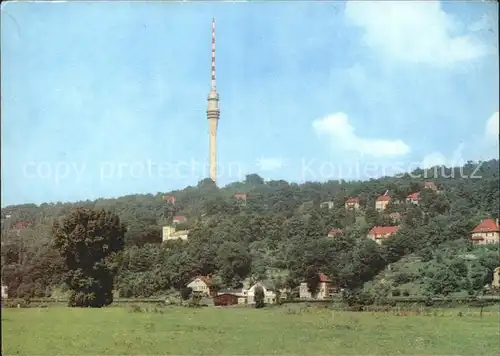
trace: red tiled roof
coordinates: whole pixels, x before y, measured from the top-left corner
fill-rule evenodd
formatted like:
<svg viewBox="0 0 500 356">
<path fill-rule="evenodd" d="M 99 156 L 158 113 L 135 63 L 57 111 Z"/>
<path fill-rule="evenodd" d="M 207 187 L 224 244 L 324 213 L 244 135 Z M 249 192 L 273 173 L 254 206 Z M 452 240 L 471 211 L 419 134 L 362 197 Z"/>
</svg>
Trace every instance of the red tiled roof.
<svg viewBox="0 0 500 356">
<path fill-rule="evenodd" d="M 409 194 L 407 198 L 413 200 L 418 200 L 419 198 L 419 196 L 420 192 L 414 192 L 416 193 Z"/>
<path fill-rule="evenodd" d="M 174 220 L 180 221 L 184 221 L 186 220 L 185 216 L 174 216 L 173 220 L 176 221 Z"/>
<path fill-rule="evenodd" d="M 342 229 L 338 228 L 333 228 L 329 231 L 328 235 L 333 235 L 340 234 L 344 231 Z"/>
<path fill-rule="evenodd" d="M 395 233 L 399 230 L 400 227 L 398 226 L 375 226 L 370 230 L 369 235 L 373 235 L 373 236 L 390 234 Z"/>
<path fill-rule="evenodd" d="M 234 198 L 239 199 L 245 199 L 247 198 L 247 194 L 239 193 L 238 194 L 234 194 Z"/>
<path fill-rule="evenodd" d="M 320 272 L 319 275 L 320 282 L 332 282 L 326 275 Z"/>
<path fill-rule="evenodd" d="M 359 198 L 357 197 L 353 197 L 349 198 L 346 202 L 348 204 L 352 204 L 359 203 Z"/>
<path fill-rule="evenodd" d="M 500 232 L 500 228 L 497 224 L 495 220 L 491 219 L 484 219 L 481 223 L 476 226 L 476 228 L 472 231 L 473 233 L 488 232 Z"/>
<path fill-rule="evenodd" d="M 388 195 L 381 195 L 383 196 L 379 196 L 376 200 L 377 201 L 390 201 L 391 197 Z"/>
<path fill-rule="evenodd" d="M 18 229 L 27 228 L 30 224 L 29 222 L 21 221 L 22 222 L 18 222 L 15 224 L 13 226 L 14 229 Z"/>
</svg>

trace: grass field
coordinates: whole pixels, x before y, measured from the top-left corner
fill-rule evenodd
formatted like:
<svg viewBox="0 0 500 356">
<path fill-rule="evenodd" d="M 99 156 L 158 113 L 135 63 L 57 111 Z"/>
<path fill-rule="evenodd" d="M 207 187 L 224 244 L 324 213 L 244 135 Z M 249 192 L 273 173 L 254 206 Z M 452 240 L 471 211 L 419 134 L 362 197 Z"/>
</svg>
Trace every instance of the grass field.
<svg viewBox="0 0 500 356">
<path fill-rule="evenodd" d="M 498 310 L 480 317 L 477 312 L 458 316 L 458 310 L 438 311 L 428 316 L 397 316 L 390 313 L 365 313 L 342 312 L 325 309 L 289 307 L 257 309 L 247 308 L 211 308 L 195 309 L 175 307 L 150 308 L 134 313 L 130 307 L 95 309 L 44 308 L 2 309 L 2 354 L 7 355 L 210 355 L 289 355 L 293 354 L 310 355 L 375 355 L 415 354 L 496 355 L 499 347 L 499 315 Z"/>
</svg>

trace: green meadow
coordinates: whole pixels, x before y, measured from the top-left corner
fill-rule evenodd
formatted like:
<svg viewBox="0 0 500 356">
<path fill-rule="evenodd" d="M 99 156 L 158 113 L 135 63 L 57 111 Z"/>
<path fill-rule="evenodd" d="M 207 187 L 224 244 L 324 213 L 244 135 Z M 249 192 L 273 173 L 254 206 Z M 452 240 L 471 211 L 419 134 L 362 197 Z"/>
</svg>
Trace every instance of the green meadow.
<svg viewBox="0 0 500 356">
<path fill-rule="evenodd" d="M 58 307 L 48 308 L 2 309 L 2 350 L 4 355 L 236 355 L 361 355 L 414 355 L 418 354 L 495 355 L 499 348 L 499 307 L 480 316 L 478 311 L 448 309 L 431 311 L 425 315 L 396 315 L 392 312 L 384 313 L 335 311 L 330 309 L 290 307 L 256 309 L 248 308 L 217 308 L 138 307 L 114 307 L 99 309 L 74 309 Z"/>
</svg>

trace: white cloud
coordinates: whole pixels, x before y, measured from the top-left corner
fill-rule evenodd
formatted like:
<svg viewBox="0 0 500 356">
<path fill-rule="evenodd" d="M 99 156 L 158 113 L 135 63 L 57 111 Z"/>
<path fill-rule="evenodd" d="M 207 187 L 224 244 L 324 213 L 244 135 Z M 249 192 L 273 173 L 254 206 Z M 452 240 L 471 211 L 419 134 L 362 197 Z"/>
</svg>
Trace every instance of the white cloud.
<svg viewBox="0 0 500 356">
<path fill-rule="evenodd" d="M 261 158 L 257 160 L 257 166 L 261 169 L 259 170 L 268 171 L 272 171 L 280 169 L 284 167 L 285 165 L 284 159 L 278 157 L 274 158 L 268 157 L 270 158 Z"/>
<path fill-rule="evenodd" d="M 454 18 L 442 10 L 439 1 L 348 1 L 345 10 L 345 17 L 354 25 L 360 27 L 364 30 L 364 39 L 367 45 L 377 49 L 394 59 L 409 62 L 417 62 L 438 65 L 446 65 L 457 62 L 475 59 L 491 53 L 492 48 L 488 47 L 471 34 L 456 34 L 461 30 L 462 25 Z"/>
<path fill-rule="evenodd" d="M 329 137 L 333 145 L 342 150 L 347 151 L 355 151 L 361 154 L 376 157 L 380 157 L 399 156 L 404 155 L 410 152 L 410 148 L 407 144 L 400 140 L 375 139 L 367 138 L 362 138 L 355 133 L 354 127 L 349 124 L 347 115 L 343 113 L 338 113 L 313 121 L 313 127 L 317 134 L 324 135 Z"/>
<path fill-rule="evenodd" d="M 447 159 L 442 153 L 438 152 L 434 152 L 430 154 L 424 157 L 424 158 L 421 165 L 422 168 L 427 169 L 436 166 L 446 166 L 448 161 Z"/>
<path fill-rule="evenodd" d="M 462 152 L 465 146 L 462 142 L 453 152 L 452 156 L 448 158 L 442 153 L 437 151 L 427 155 L 423 159 L 421 164 L 421 168 L 427 169 L 435 166 L 439 166 L 456 167 L 463 166 L 466 162 L 463 157 Z"/>
<path fill-rule="evenodd" d="M 497 143 L 498 145 L 499 139 L 499 112 L 497 111 L 490 117 L 486 123 L 485 133 L 486 139 L 490 142 Z"/>
</svg>

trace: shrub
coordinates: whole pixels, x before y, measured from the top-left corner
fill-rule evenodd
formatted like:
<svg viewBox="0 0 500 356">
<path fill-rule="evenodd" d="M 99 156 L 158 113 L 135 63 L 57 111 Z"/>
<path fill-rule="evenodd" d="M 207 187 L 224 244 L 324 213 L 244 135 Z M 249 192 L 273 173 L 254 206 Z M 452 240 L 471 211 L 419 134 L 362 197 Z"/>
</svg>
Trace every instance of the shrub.
<svg viewBox="0 0 500 356">
<path fill-rule="evenodd" d="M 200 303 L 201 299 L 201 296 L 199 295 L 193 295 L 193 296 L 190 300 L 187 306 L 192 308 L 196 308 L 201 307 Z"/>
<path fill-rule="evenodd" d="M 181 294 L 181 298 L 184 300 L 188 300 L 191 296 L 192 292 L 192 288 L 188 287 L 184 287 L 186 288 L 182 288 L 180 292 Z"/>
<path fill-rule="evenodd" d="M 428 306 L 429 307 L 434 305 L 434 302 L 431 296 L 427 296 L 425 300 L 425 306 Z"/>
<path fill-rule="evenodd" d="M 30 307 L 30 303 L 31 304 L 29 299 L 15 298 L 17 299 L 7 300 L 3 300 L 2 302 L 2 306 L 8 308 L 26 308 Z"/>
</svg>

